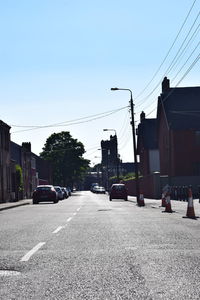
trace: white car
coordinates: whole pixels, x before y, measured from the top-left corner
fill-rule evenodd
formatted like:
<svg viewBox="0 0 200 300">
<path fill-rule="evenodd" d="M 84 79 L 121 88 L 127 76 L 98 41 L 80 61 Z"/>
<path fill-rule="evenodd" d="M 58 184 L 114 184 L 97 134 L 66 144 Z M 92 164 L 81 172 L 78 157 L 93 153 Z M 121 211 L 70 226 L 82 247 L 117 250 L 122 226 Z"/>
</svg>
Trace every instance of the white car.
<svg viewBox="0 0 200 300">
<path fill-rule="evenodd" d="M 93 192 L 96 193 L 100 193 L 105 194 L 106 192 L 105 188 L 101 186 L 96 186 L 93 188 Z"/>
</svg>

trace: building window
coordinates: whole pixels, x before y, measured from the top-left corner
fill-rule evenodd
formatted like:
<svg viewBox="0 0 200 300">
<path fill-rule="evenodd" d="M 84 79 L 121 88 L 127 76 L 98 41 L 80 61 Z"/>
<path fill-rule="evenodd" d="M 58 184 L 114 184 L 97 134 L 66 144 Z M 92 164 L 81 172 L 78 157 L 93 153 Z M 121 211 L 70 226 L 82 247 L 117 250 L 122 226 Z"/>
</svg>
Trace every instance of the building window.
<svg viewBox="0 0 200 300">
<path fill-rule="evenodd" d="M 200 131 L 195 131 L 195 136 L 196 144 L 200 146 Z"/>
</svg>

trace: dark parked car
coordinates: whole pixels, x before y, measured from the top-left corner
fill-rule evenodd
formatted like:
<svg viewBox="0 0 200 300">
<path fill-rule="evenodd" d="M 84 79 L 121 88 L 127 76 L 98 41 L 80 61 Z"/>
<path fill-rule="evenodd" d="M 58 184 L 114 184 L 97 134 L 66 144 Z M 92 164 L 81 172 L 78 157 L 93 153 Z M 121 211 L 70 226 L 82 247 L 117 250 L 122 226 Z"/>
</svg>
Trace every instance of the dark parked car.
<svg viewBox="0 0 200 300">
<path fill-rule="evenodd" d="M 33 204 L 38 204 L 39 202 L 54 201 L 52 202 L 57 203 L 59 201 L 57 197 L 57 194 L 55 188 L 51 185 L 39 185 L 33 193 Z"/>
<path fill-rule="evenodd" d="M 127 190 L 124 184 L 113 184 L 110 189 L 109 198 L 110 201 L 112 201 L 112 199 L 125 199 L 123 200 L 127 201 L 128 193 L 127 195 Z"/>
</svg>

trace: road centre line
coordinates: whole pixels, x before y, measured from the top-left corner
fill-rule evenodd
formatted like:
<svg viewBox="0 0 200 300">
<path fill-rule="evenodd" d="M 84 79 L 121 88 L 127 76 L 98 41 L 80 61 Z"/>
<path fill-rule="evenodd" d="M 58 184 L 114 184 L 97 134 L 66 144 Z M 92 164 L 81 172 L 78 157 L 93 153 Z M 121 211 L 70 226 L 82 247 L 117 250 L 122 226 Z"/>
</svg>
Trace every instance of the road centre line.
<svg viewBox="0 0 200 300">
<path fill-rule="evenodd" d="M 46 242 L 41 242 L 39 243 L 22 257 L 20 261 L 24 261 L 22 262 L 27 261 L 28 261 L 32 255 L 38 251 L 45 243 Z"/>
<path fill-rule="evenodd" d="M 25 262 L 26 262 L 30 259 L 32 255 L 36 253 L 45 243 L 46 245 L 46 242 L 41 242 L 39 243 L 23 256 L 20 261 Z M 56 228 L 52 233 L 56 234 L 57 233 L 66 226 L 60 226 Z M 67 222 L 70 222 L 71 221 L 73 217 L 69 217 L 67 220 Z M 75 216 L 78 213 L 76 212 L 72 214 Z M 80 207 L 76 210 L 79 211 L 81 207 Z"/>
<path fill-rule="evenodd" d="M 65 228 L 62 226 L 60 226 L 51 233 L 55 233 L 55 234 L 59 232 L 62 228 Z"/>
</svg>

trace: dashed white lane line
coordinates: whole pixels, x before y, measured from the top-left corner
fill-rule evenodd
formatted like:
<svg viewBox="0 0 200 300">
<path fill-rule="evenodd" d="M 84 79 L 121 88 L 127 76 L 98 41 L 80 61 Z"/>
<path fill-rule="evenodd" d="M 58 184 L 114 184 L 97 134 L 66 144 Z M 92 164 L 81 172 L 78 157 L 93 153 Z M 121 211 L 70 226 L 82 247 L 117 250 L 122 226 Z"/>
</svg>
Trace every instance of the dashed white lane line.
<svg viewBox="0 0 200 300">
<path fill-rule="evenodd" d="M 41 242 L 39 243 L 33 248 L 25 255 L 21 258 L 21 261 L 28 261 L 32 255 L 38 251 L 45 243 L 46 242 Z"/>
<path fill-rule="evenodd" d="M 60 226 L 56 229 L 51 233 L 57 234 L 55 233 L 57 233 L 63 228 L 65 227 L 62 226 Z"/>
<path fill-rule="evenodd" d="M 28 261 L 31 257 L 34 254 L 47 242 L 41 242 L 39 243 L 25 255 L 22 257 L 20 261 Z M 60 230 L 64 228 L 64 226 L 60 226 L 51 233 L 55 234 L 58 233 Z M 77 212 L 73 213 L 74 217 L 80 209 L 81 208 L 80 206 L 77 210 Z M 72 217 L 69 217 L 67 220 L 67 222 L 70 222 L 72 219 Z"/>
</svg>

